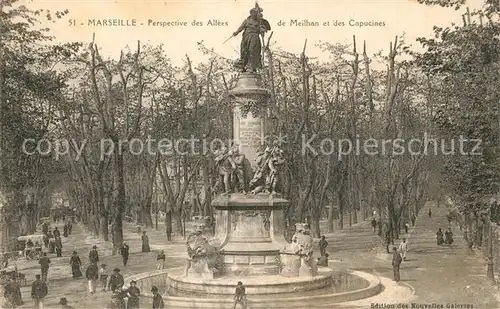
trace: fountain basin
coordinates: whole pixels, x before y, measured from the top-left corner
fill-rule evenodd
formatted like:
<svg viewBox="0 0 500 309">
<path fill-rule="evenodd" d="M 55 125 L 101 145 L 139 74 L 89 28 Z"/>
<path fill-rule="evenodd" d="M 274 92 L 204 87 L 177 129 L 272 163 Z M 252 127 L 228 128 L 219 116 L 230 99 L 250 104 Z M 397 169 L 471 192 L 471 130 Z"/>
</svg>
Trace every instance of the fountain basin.
<svg viewBox="0 0 500 309">
<path fill-rule="evenodd" d="M 172 273 L 168 274 L 167 283 L 170 295 L 180 295 L 184 293 L 195 294 L 201 294 L 233 295 L 238 281 L 243 281 L 246 289 L 246 293 L 250 295 L 273 294 L 278 294 L 300 292 L 320 289 L 331 285 L 333 277 L 333 270 L 326 268 L 322 268 L 318 270 L 318 276 L 312 277 L 286 277 L 279 275 L 271 275 L 258 277 L 254 276 L 248 277 L 242 277 L 238 276 L 230 277 L 223 277 L 211 280 L 207 279 L 190 278 L 183 275 Z"/>
<path fill-rule="evenodd" d="M 237 281 L 242 281 L 246 287 L 249 308 L 335 308 L 335 304 L 362 299 L 374 296 L 382 292 L 384 288 L 379 278 L 368 273 L 356 271 L 339 271 L 321 268 L 319 271 L 323 274 L 327 272 L 331 272 L 329 279 L 330 285 L 315 289 L 307 289 L 314 286 L 315 278 L 322 282 L 322 275 L 313 278 L 292 278 L 282 277 L 280 282 L 269 282 L 263 277 L 226 277 L 220 281 L 219 288 L 222 293 L 211 293 L 215 288 L 212 281 L 198 284 L 199 289 L 193 289 L 193 291 L 180 291 L 167 285 L 172 282 L 168 277 L 182 276 L 183 267 L 178 269 L 162 270 L 140 274 L 126 279 L 126 284 L 132 280 L 136 281 L 142 295 L 146 297 L 152 297 L 150 290 L 152 285 L 156 285 L 163 296 L 166 306 L 170 308 L 233 308 L 233 296 Z M 283 291 L 286 286 L 292 287 L 296 283 L 306 289 L 287 292 L 277 292 L 273 289 L 280 287 Z M 309 285 L 301 280 L 312 281 Z M 252 289 L 262 294 L 252 293 Z M 341 304 L 336 308 L 342 308 Z M 255 286 L 253 280 L 257 281 Z"/>
</svg>

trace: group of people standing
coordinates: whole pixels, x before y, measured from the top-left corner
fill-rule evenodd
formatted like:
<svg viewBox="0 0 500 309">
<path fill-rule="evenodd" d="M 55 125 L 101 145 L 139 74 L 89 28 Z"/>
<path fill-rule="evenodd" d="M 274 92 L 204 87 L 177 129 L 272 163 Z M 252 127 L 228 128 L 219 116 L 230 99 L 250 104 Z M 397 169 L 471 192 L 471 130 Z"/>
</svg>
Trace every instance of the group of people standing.
<svg viewBox="0 0 500 309">
<path fill-rule="evenodd" d="M 62 257 L 62 242 L 61 233 L 56 226 L 52 232 L 49 228 L 49 224 L 46 222 L 42 224 L 42 232 L 44 235 L 44 245 L 48 250 L 49 253 L 52 254 L 56 253 L 57 257 Z M 73 226 L 71 220 L 70 222 L 65 223 L 63 229 L 63 237 L 68 237 L 71 235 Z"/>
<path fill-rule="evenodd" d="M 451 228 L 449 228 L 445 231 L 444 235 L 441 228 L 438 228 L 438 231 L 436 232 L 437 240 L 437 245 L 444 245 L 442 244 L 450 245 L 454 242 L 453 238 L 453 234 Z"/>
</svg>

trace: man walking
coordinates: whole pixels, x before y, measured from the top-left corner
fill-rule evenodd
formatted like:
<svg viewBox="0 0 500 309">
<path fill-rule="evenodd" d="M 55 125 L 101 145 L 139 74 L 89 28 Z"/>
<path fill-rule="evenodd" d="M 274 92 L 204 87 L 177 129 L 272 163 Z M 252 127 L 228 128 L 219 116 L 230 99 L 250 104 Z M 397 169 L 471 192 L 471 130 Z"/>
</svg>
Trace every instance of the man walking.
<svg viewBox="0 0 500 309">
<path fill-rule="evenodd" d="M 414 214 L 413 214 L 411 219 L 412 225 L 412 226 L 416 226 L 415 225 L 416 218 Z"/>
<path fill-rule="evenodd" d="M 328 242 L 326 240 L 324 234 L 322 237 L 321 235 L 321 240 L 319 241 L 320 255 L 323 256 L 325 255 L 326 251 L 326 247 L 328 246 Z"/>
<path fill-rule="evenodd" d="M 428 214 L 429 218 L 433 217 L 432 216 L 432 212 L 431 209 L 429 209 Z"/>
<path fill-rule="evenodd" d="M 165 259 L 165 254 L 163 250 L 157 255 L 157 270 L 159 270 L 164 269 Z"/>
<path fill-rule="evenodd" d="M 33 282 L 31 292 L 31 296 L 34 301 L 34 308 L 39 309 L 43 309 L 43 302 L 48 293 L 48 289 L 46 283 L 41 280 L 40 279 L 40 275 L 37 274 L 35 277 L 37 279 Z"/>
<path fill-rule="evenodd" d="M 129 256 L 129 246 L 124 242 L 120 248 L 120 253 L 122 257 L 123 264 L 124 268 L 127 264 Z"/>
<path fill-rule="evenodd" d="M 94 294 L 96 291 L 96 287 L 97 281 L 99 278 L 99 272 L 97 264 L 93 263 L 91 263 L 87 268 L 86 273 L 86 277 L 88 281 L 88 287 L 90 294 Z"/>
<path fill-rule="evenodd" d="M 373 233 L 377 232 L 376 231 L 377 223 L 377 221 L 374 217 L 371 222 L 371 224 L 373 229 Z"/>
<path fill-rule="evenodd" d="M 399 252 L 401 253 L 403 261 L 406 261 L 406 257 L 408 250 L 408 243 L 406 242 L 406 238 L 403 238 L 402 241 L 399 246 Z"/>
<path fill-rule="evenodd" d="M 394 281 L 398 282 L 399 280 L 400 282 L 400 267 L 402 260 L 401 256 L 398 252 L 396 247 L 393 247 L 393 257 L 392 262 L 394 277 Z"/>
<path fill-rule="evenodd" d="M 166 230 L 167 238 L 168 241 L 172 241 L 172 228 L 171 224 L 167 224 Z"/>
<path fill-rule="evenodd" d="M 164 307 L 164 302 L 162 296 L 159 294 L 158 289 L 156 286 L 153 286 L 151 290 L 151 291 L 153 294 L 153 300 L 152 309 L 163 309 Z"/>
<path fill-rule="evenodd" d="M 41 266 L 41 277 L 43 281 L 47 281 L 48 277 L 48 274 L 49 266 L 51 262 L 49 258 L 47 256 L 46 252 L 44 252 L 42 257 L 39 259 L 39 263 Z"/>
</svg>

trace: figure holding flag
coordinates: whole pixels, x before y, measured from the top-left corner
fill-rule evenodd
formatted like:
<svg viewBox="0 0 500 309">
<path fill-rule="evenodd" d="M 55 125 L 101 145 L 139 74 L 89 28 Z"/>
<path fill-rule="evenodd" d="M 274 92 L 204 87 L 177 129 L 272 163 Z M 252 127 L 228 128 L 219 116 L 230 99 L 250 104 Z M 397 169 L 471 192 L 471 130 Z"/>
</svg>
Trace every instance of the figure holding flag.
<svg viewBox="0 0 500 309">
<path fill-rule="evenodd" d="M 267 20 L 263 19 L 262 10 L 256 2 L 256 7 L 250 10 L 250 15 L 232 35 L 236 36 L 243 31 L 240 49 L 240 58 L 236 65 L 237 67 L 241 68 L 242 72 L 246 72 L 247 66 L 249 63 L 252 71 L 252 72 L 256 72 L 258 68 L 262 68 L 261 57 L 262 46 L 261 39 L 261 35 L 270 30 L 270 25 Z"/>
</svg>

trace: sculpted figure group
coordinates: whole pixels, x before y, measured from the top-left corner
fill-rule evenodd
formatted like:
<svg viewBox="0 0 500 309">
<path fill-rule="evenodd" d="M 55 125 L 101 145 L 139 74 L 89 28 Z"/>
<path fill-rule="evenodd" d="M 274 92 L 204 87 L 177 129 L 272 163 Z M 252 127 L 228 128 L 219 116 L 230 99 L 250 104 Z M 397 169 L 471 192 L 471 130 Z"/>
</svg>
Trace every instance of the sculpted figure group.
<svg viewBox="0 0 500 309">
<path fill-rule="evenodd" d="M 285 161 L 283 151 L 276 142 L 274 144 L 265 148 L 264 151 L 259 152 L 256 161 L 256 166 L 251 179 L 245 166 L 246 159 L 244 154 L 240 153 L 238 145 L 234 145 L 229 149 L 223 147 L 215 153 L 215 161 L 217 165 L 219 177 L 216 186 L 219 192 L 226 194 L 234 193 L 255 194 L 262 193 L 260 192 L 276 195 L 279 182 L 279 177 L 280 171 Z"/>
</svg>

